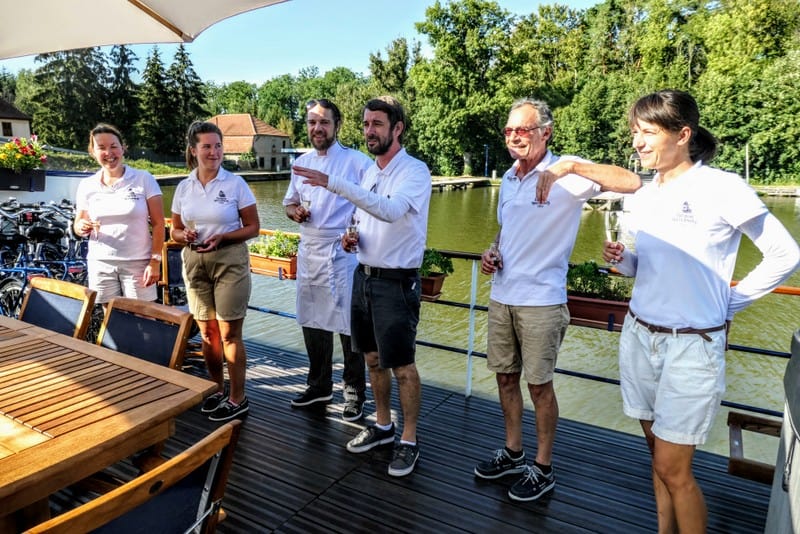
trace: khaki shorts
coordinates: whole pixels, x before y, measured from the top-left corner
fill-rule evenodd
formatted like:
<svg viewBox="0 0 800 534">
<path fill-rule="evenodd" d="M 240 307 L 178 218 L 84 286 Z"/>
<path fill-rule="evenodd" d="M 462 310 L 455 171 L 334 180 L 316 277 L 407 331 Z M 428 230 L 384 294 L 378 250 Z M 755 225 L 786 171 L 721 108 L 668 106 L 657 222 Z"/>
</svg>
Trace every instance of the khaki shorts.
<svg viewBox="0 0 800 534">
<path fill-rule="evenodd" d="M 251 290 L 251 278 L 249 264 L 249 253 L 245 243 L 236 243 L 211 252 L 200 253 L 185 247 L 182 252 L 183 264 L 183 275 L 186 286 L 189 308 L 195 319 L 204 321 L 213 320 L 233 321 L 245 317 Z"/>
<path fill-rule="evenodd" d="M 547 306 L 508 306 L 490 299 L 488 315 L 488 349 L 487 366 L 490 371 L 497 373 L 524 373 L 525 380 L 530 384 L 539 385 L 552 381 L 557 359 L 558 352 L 570 319 L 566 304 Z"/>
<path fill-rule="evenodd" d="M 144 272 L 150 262 L 149 258 L 141 260 L 92 260 L 88 262 L 88 287 L 97 291 L 96 304 L 104 304 L 116 297 L 124 297 L 147 301 L 154 301 L 157 297 L 157 283 L 149 286 L 144 286 L 143 281 Z"/>
</svg>

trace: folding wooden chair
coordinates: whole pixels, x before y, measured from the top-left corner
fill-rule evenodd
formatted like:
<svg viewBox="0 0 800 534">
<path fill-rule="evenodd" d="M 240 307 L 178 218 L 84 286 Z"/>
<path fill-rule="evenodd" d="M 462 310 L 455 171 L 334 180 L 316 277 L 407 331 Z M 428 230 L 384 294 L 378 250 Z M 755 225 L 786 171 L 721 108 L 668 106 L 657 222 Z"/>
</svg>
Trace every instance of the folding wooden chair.
<svg viewBox="0 0 800 534">
<path fill-rule="evenodd" d="M 19 316 L 22 321 L 80 339 L 84 338 L 88 329 L 97 292 L 81 285 L 66 281 L 43 277 L 33 277 L 29 283 L 29 288 L 25 295 Z"/>
<path fill-rule="evenodd" d="M 60 533 L 93 532 L 119 534 L 129 532 L 190 532 L 211 533 L 215 530 L 235 447 L 240 429 L 240 421 L 233 421 L 224 425 L 202 440 L 160 466 L 81 506 L 33 527 L 27 533 Z"/>
<path fill-rule="evenodd" d="M 192 314 L 184 310 L 158 303 L 120 297 L 110 300 L 96 344 L 175 369 L 181 369 L 193 319 Z"/>
</svg>

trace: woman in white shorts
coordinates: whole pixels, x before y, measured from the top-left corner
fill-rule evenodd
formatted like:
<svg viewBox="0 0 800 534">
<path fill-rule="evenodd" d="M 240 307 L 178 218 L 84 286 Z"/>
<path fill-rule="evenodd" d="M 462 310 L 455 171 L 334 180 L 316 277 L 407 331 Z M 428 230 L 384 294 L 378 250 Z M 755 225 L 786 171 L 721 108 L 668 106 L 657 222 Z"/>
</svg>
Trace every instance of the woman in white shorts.
<svg viewBox="0 0 800 534">
<path fill-rule="evenodd" d="M 706 166 L 716 153 L 716 139 L 699 124 L 699 112 L 694 97 L 682 91 L 664 90 L 640 98 L 630 110 L 629 119 L 634 146 L 644 167 L 658 171 L 654 179 L 625 202 L 631 216 L 625 221 L 635 246 L 629 251 L 620 243 L 604 243 L 604 260 L 615 261 L 620 272 L 636 278 L 628 315 L 621 333 L 619 355 L 624 414 L 639 419 L 652 455 L 654 488 L 660 532 L 705 532 L 707 514 L 702 492 L 691 473 L 695 446 L 705 443 L 725 389 L 725 355 L 727 331 L 734 314 L 779 285 L 795 270 L 800 259 L 797 243 L 740 176 Z M 763 254 L 762 262 L 732 289 L 730 285 L 741 235 L 746 234 Z"/>
<path fill-rule="evenodd" d="M 121 134 L 115 126 L 100 123 L 90 131 L 88 151 L 102 167 L 99 171 L 79 184 L 76 197 L 76 216 L 73 227 L 76 233 L 89 238 L 87 258 L 88 270 L 88 286 L 97 291 L 97 302 L 104 305 L 114 297 L 121 296 L 150 301 L 156 300 L 160 271 L 161 253 L 165 235 L 165 223 L 161 189 L 150 173 L 127 166 L 124 161 L 125 143 Z"/>
<path fill-rule="evenodd" d="M 190 310 L 198 324 L 202 337 L 202 351 L 210 376 L 218 385 L 218 391 L 206 399 L 201 409 L 213 421 L 224 421 L 245 415 L 250 407 L 245 395 L 246 355 L 242 335 L 242 329 L 251 289 L 247 240 L 259 235 L 259 222 L 255 197 L 245 181 L 221 167 L 223 156 L 222 132 L 214 123 L 196 122 L 189 127 L 187 135 L 186 163 L 192 173 L 178 184 L 172 203 L 172 240 L 189 245 L 182 252 L 184 278 Z M 231 388 L 225 388 L 223 362 L 227 364 Z"/>
</svg>

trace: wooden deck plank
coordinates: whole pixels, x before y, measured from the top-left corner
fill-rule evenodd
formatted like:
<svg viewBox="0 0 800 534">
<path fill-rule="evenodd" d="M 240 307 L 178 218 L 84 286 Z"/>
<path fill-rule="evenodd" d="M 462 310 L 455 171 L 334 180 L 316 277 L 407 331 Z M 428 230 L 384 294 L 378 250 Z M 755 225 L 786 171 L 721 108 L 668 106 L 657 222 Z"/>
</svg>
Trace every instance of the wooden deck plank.
<svg viewBox="0 0 800 534">
<path fill-rule="evenodd" d="M 533 503 L 513 503 L 506 494 L 513 479 L 486 482 L 473 476 L 474 465 L 504 443 L 502 414 L 497 400 L 476 398 L 424 384 L 419 429 L 421 459 L 415 474 L 396 480 L 385 473 L 391 454 L 390 448 L 380 448 L 361 455 L 349 454 L 343 445 L 366 424 L 341 421 L 341 392 L 338 383 L 332 404 L 314 409 L 291 409 L 289 400 L 305 387 L 307 356 L 271 348 L 246 336 L 248 352 L 247 393 L 251 407 L 240 437 L 223 505 L 228 517 L 217 529 L 222 533 L 263 532 L 438 532 L 534 532 L 551 533 L 618 532 L 652 532 L 657 530 L 649 461 L 644 438 L 564 419 L 560 420 L 554 453 L 557 484 L 553 493 Z M 727 475 L 726 458 L 703 452 L 696 453 L 695 474 L 704 491 L 709 511 L 709 532 L 744 533 L 764 530 L 770 487 Z M 175 435 L 166 443 L 166 454 L 172 456 L 217 427 L 195 408 L 178 418 Z M 525 411 L 524 440 L 531 455 L 535 451 L 535 414 Z M 374 420 L 374 403 L 368 391 L 367 422 Z M 399 403 L 393 395 L 393 411 L 399 418 Z M 204 375 L 201 363 L 188 372 Z M 334 381 L 341 379 L 341 365 L 336 366 Z"/>
</svg>

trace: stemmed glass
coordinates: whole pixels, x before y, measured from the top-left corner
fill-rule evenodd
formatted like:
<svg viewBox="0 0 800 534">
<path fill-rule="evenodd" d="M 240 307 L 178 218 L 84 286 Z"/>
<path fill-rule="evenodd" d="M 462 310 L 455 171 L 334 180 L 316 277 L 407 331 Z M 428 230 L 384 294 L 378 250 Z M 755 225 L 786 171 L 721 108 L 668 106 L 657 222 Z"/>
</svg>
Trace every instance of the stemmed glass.
<svg viewBox="0 0 800 534">
<path fill-rule="evenodd" d="M 307 221 L 310 219 L 310 215 L 311 201 L 310 199 L 304 198 L 301 197 L 301 205 L 305 211 L 306 213 L 304 220 Z"/>
<path fill-rule="evenodd" d="M 358 227 L 358 220 L 352 217 L 350 224 L 346 228 L 346 237 L 349 239 L 356 240 L 356 243 L 349 247 L 345 252 L 354 253 L 358 253 L 358 247 L 357 243 L 359 230 Z"/>
<path fill-rule="evenodd" d="M 619 239 L 622 225 L 623 211 L 616 209 L 608 209 L 604 215 L 606 238 L 608 242 L 615 243 L 619 242 Z M 609 263 L 613 265 L 617 264 L 618 260 L 612 259 Z"/>
<path fill-rule="evenodd" d="M 501 259 L 501 255 L 500 255 L 498 243 L 496 241 L 489 244 L 489 248 L 490 256 L 491 256 L 493 265 L 498 269 Z M 491 282 L 494 283 L 496 271 L 492 273 Z"/>
</svg>

